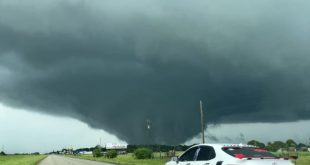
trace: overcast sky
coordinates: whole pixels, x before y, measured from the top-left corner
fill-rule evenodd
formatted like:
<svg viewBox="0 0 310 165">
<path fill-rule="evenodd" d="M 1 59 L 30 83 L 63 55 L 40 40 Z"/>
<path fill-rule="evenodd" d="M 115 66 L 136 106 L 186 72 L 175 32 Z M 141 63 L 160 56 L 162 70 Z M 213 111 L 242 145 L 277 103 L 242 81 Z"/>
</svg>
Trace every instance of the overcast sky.
<svg viewBox="0 0 310 165">
<path fill-rule="evenodd" d="M 102 130 L 94 129 L 90 128 L 87 124 L 71 118 L 65 117 L 58 117 L 26 111 L 27 110 L 10 108 L 0 104 L 0 144 L 7 153 L 36 152 L 44 153 L 63 149 L 64 148 L 74 148 L 74 149 L 86 147 L 93 147 L 101 143 L 103 145 L 107 143 L 127 143 L 120 140 L 116 137 Z"/>
<path fill-rule="evenodd" d="M 24 110 L 4 110 L 2 114 L 15 114 L 7 121 L 2 118 L 0 122 L 8 122 L 27 112 L 30 126 L 38 124 L 36 120 L 30 120 L 34 114 L 36 118 L 45 117 L 78 125 L 96 134 L 103 130 L 129 143 L 140 144 L 150 143 L 179 144 L 190 140 L 199 134 L 199 119 L 199 100 L 204 101 L 207 125 L 217 125 L 213 130 L 232 130 L 228 127 L 250 129 L 251 123 L 268 123 L 268 137 L 278 137 L 277 128 L 285 126 L 303 128 L 304 123 L 310 120 L 310 46 L 310 27 L 309 12 L 310 2 L 306 0 L 233 0 L 199 0 L 195 1 L 179 0 L 129 0 L 125 1 L 105 0 L 30 0 L 26 1 L 12 0 L 0 0 L 0 102 L 7 107 Z M 308 135 L 306 131 L 301 135 L 295 133 L 285 134 L 285 138 L 295 137 L 302 139 Z M 268 139 L 262 129 L 256 139 Z M 241 131 L 237 131 L 236 137 L 251 137 Z M 55 129 L 68 129 L 54 125 L 54 129 L 49 129 L 52 134 Z M 21 128 L 26 126 L 23 121 L 16 121 Z M 217 141 L 224 141 L 216 135 L 210 137 Z M 147 121 L 151 121 L 151 132 L 146 127 Z M 43 124 L 53 123 L 47 120 Z M 266 127 L 259 124 L 256 127 Z M 6 141 L 12 137 L 6 136 Z M 74 129 L 80 130 L 77 125 Z"/>
</svg>

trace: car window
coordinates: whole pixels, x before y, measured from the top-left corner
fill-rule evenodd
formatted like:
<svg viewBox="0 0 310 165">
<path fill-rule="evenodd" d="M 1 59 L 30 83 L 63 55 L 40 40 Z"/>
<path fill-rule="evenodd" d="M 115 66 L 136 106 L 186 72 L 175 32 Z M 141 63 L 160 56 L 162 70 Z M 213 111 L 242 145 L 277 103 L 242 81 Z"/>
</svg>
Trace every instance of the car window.
<svg viewBox="0 0 310 165">
<path fill-rule="evenodd" d="M 225 147 L 221 149 L 228 154 L 234 157 L 240 158 L 253 157 L 262 157 L 260 158 L 267 157 L 276 157 L 276 156 L 264 149 L 261 149 L 253 147 Z"/>
<path fill-rule="evenodd" d="M 213 159 L 216 157 L 215 150 L 214 151 L 213 147 L 209 146 L 201 146 L 199 150 L 198 155 L 196 160 L 199 161 L 205 161 Z"/>
<path fill-rule="evenodd" d="M 185 152 L 179 159 L 179 161 L 194 161 L 194 160 L 196 153 L 198 147 L 193 147 L 195 148 L 192 148 Z"/>
</svg>

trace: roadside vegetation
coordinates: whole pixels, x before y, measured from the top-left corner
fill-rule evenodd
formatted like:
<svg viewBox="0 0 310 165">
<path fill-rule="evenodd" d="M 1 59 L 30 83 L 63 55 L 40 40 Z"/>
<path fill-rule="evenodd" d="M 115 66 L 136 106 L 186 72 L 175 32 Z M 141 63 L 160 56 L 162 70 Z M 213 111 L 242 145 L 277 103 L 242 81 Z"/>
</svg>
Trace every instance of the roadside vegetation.
<svg viewBox="0 0 310 165">
<path fill-rule="evenodd" d="M 307 155 L 309 156 L 300 156 L 297 160 L 297 161 L 296 165 L 309 165 L 310 163 L 310 154 Z"/>
<path fill-rule="evenodd" d="M 75 155 L 76 156 L 71 155 L 70 157 L 72 157 L 89 160 L 98 161 L 116 164 L 123 165 L 164 165 L 165 163 L 168 159 L 167 157 L 165 158 L 161 156 L 161 153 L 154 153 L 151 149 L 143 147 L 139 148 L 137 148 L 130 153 L 124 154 L 118 154 L 117 151 L 113 150 L 106 151 L 104 154 L 98 154 L 100 153 L 100 149 L 96 148 L 93 150 L 93 154 Z"/>
<path fill-rule="evenodd" d="M 0 164 L 3 165 L 36 165 L 47 156 L 45 155 L 8 155 L 4 156 L 0 156 Z"/>
<path fill-rule="evenodd" d="M 128 153 L 126 154 L 116 154 L 114 150 L 113 151 L 97 146 L 93 148 L 84 148 L 78 149 L 74 151 L 75 155 L 71 155 L 71 157 L 90 160 L 105 162 L 122 165 L 163 165 L 173 157 L 179 155 L 191 146 L 181 145 L 176 146 L 162 145 L 128 145 L 126 150 L 122 153 Z M 288 141 L 280 141 L 268 142 L 267 144 L 254 140 L 249 141 L 247 144 L 256 146 L 270 151 L 279 157 L 283 157 L 298 156 L 296 163 L 298 165 L 310 165 L 310 152 L 308 152 L 309 145 L 298 143 L 291 139 L 286 140 Z M 83 151 L 91 152 L 88 154 L 77 154 Z"/>
<path fill-rule="evenodd" d="M 106 157 L 94 158 L 91 154 L 87 155 L 71 156 L 73 157 L 83 159 L 98 161 L 112 163 L 122 165 L 163 165 L 169 160 L 171 159 L 167 158 L 159 158 L 159 153 L 155 153 L 154 155 L 157 155 L 152 159 L 138 159 L 134 158 L 133 154 L 129 153 L 125 155 L 118 155 L 117 158 L 112 159 L 104 158 Z M 298 152 L 299 157 L 296 164 L 299 165 L 309 165 L 310 161 L 310 152 Z M 295 153 L 290 154 L 293 155 L 297 153 Z"/>
<path fill-rule="evenodd" d="M 137 159 L 149 159 L 153 158 L 153 151 L 151 149 L 145 148 L 139 148 L 135 150 L 133 156 Z"/>
<path fill-rule="evenodd" d="M 84 155 L 74 156 L 72 157 L 78 158 L 98 161 L 110 163 L 122 165 L 164 165 L 167 160 L 168 162 L 168 159 L 164 158 L 157 158 L 155 157 L 151 159 L 136 159 L 132 153 L 127 153 L 129 154 L 119 155 L 115 158 L 111 159 L 103 156 L 104 157 L 98 157 L 94 158 L 93 155 L 87 154 L 89 155 Z"/>
<path fill-rule="evenodd" d="M 273 152 L 273 154 L 274 154 L 281 157 L 297 156 L 298 156 L 298 159 L 297 160 L 293 160 L 293 162 L 297 165 L 309 165 L 310 163 L 310 152 L 285 152 L 281 153 L 277 152 Z"/>
</svg>

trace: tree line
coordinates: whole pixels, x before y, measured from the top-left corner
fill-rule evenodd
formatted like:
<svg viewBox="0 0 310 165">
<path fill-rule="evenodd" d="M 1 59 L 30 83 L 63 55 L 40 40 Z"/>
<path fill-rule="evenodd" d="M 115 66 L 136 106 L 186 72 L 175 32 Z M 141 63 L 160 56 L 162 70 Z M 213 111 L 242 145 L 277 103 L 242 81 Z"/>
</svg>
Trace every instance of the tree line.
<svg viewBox="0 0 310 165">
<path fill-rule="evenodd" d="M 289 139 L 285 141 L 279 141 L 269 142 L 266 144 L 263 143 L 256 140 L 252 140 L 247 143 L 247 144 L 256 146 L 260 148 L 264 148 L 268 150 L 269 151 L 275 152 L 281 149 L 286 149 L 286 150 L 290 149 L 305 150 L 306 152 L 307 148 L 310 148 L 310 146 L 302 143 L 298 143 L 296 142 L 292 139 Z"/>
<path fill-rule="evenodd" d="M 295 148 L 300 150 L 301 149 L 307 150 L 307 148 L 310 148 L 310 146 L 307 145 L 302 143 L 296 143 L 293 139 L 289 139 L 285 141 L 279 141 L 269 142 L 266 144 L 257 140 L 252 140 L 247 142 L 248 145 L 252 145 L 257 146 L 257 147 L 266 149 L 273 152 L 277 151 L 280 149 L 284 149 Z M 168 152 L 173 150 L 176 151 L 184 151 L 193 145 L 161 145 L 157 144 L 149 145 L 141 145 L 129 144 L 127 147 L 126 151 L 130 153 L 133 153 L 136 149 L 141 148 L 148 148 L 152 150 L 154 152 Z M 89 148 L 81 148 L 73 151 L 77 153 L 81 151 L 92 151 L 95 149 L 100 148 L 103 153 L 107 150 L 103 147 L 97 146 Z"/>
</svg>

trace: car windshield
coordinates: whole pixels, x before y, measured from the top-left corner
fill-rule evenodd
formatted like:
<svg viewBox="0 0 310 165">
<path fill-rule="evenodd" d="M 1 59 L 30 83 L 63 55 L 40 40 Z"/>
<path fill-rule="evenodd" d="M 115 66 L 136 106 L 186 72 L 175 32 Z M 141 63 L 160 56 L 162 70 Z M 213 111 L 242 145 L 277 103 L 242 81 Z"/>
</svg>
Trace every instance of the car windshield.
<svg viewBox="0 0 310 165">
<path fill-rule="evenodd" d="M 234 157 L 242 159 L 241 158 L 275 158 L 276 156 L 264 149 L 257 148 L 251 147 L 223 147 L 222 150 L 226 153 Z"/>
</svg>

